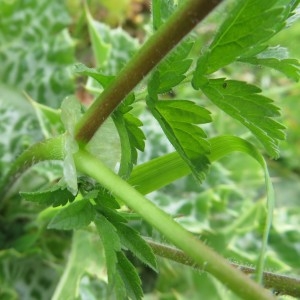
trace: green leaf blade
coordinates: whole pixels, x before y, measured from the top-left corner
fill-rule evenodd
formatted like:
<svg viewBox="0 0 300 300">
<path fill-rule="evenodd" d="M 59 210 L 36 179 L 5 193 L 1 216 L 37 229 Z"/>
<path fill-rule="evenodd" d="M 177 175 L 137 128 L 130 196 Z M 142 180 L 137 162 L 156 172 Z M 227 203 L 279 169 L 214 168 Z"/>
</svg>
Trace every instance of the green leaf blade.
<svg viewBox="0 0 300 300">
<path fill-rule="evenodd" d="M 207 157 L 210 151 L 210 147 L 209 143 L 206 139 L 206 135 L 204 131 L 196 125 L 209 122 L 211 119 L 209 111 L 201 107 L 190 101 L 183 100 L 163 101 L 165 100 L 153 101 L 149 96 L 148 105 L 153 115 L 157 120 L 171 143 L 190 167 L 193 173 L 198 180 L 203 180 L 205 176 L 205 171 L 208 169 L 209 161 Z"/>
<path fill-rule="evenodd" d="M 70 230 L 83 228 L 89 225 L 94 219 L 96 214 L 92 204 L 88 201 L 84 199 L 85 200 L 80 200 L 73 203 L 59 211 L 55 217 L 51 221 L 48 226 L 49 229 Z"/>
<path fill-rule="evenodd" d="M 55 186 L 47 190 L 38 191 L 34 192 L 20 192 L 20 194 L 25 200 L 38 203 L 40 204 L 51 205 L 54 207 L 67 204 L 67 202 L 73 202 L 75 198 L 75 197 L 67 188 L 59 186 L 60 185 L 55 185 Z"/>
<path fill-rule="evenodd" d="M 279 155 L 278 144 L 278 140 L 282 140 L 286 137 L 283 131 L 285 127 L 279 123 L 272 119 L 272 117 L 276 117 L 280 115 L 279 110 L 272 102 L 272 100 L 259 94 L 260 90 L 256 86 L 246 84 L 246 83 L 233 80 L 217 79 L 210 79 L 206 85 L 202 86 L 202 90 L 207 97 L 216 105 L 230 116 L 238 120 L 252 132 L 264 146 L 270 156 L 277 158 Z"/>
<path fill-rule="evenodd" d="M 120 237 L 122 244 L 132 252 L 136 257 L 155 271 L 157 272 L 157 265 L 154 253 L 153 253 L 152 249 L 140 235 L 137 231 L 127 225 L 123 223 L 115 223 L 114 225 L 116 228 Z"/>
<path fill-rule="evenodd" d="M 135 268 L 127 258 L 124 254 L 123 252 L 117 252 L 118 264 L 117 268 L 121 278 L 124 283 L 126 287 L 126 291 L 130 299 L 138 300 L 142 299 L 143 295 L 143 291 L 141 287 L 141 281 Z"/>
<path fill-rule="evenodd" d="M 200 86 L 197 82 L 201 76 L 210 74 L 227 65 L 233 62 L 241 56 L 249 51 L 256 49 L 264 50 L 263 43 L 269 39 L 286 26 L 286 21 L 291 14 L 292 5 L 290 1 L 278 1 L 274 0 L 266 2 L 255 0 L 247 0 L 241 2 L 233 8 L 231 12 L 224 21 L 209 48 L 199 59 L 194 75 L 193 82 L 198 89 Z"/>
</svg>

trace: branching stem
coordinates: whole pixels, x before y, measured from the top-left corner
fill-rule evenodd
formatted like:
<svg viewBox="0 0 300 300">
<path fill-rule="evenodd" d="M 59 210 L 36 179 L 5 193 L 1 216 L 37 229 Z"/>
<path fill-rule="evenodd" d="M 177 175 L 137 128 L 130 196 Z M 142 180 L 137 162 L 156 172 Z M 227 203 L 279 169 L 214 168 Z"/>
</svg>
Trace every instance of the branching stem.
<svg viewBox="0 0 300 300">
<path fill-rule="evenodd" d="M 167 214 L 146 198 L 125 181 L 108 168 L 99 160 L 86 151 L 81 150 L 74 155 L 75 165 L 79 171 L 97 180 L 102 186 L 111 191 L 113 195 L 122 200 L 125 204 L 136 212 L 146 221 L 164 235 L 169 241 L 182 250 L 199 265 L 218 279 L 229 288 L 245 300 L 261 300 L 274 299 L 271 293 L 256 283 L 239 270 L 230 266 L 226 260 L 196 238 L 175 221 Z"/>
<path fill-rule="evenodd" d="M 221 0 L 189 0 L 181 6 L 177 10 L 164 25 L 160 27 L 156 33 L 152 35 L 146 43 L 142 47 L 137 54 L 124 68 L 115 79 L 103 92 L 95 101 L 87 111 L 79 122 L 76 129 L 76 138 L 79 143 L 84 144 L 88 142 L 102 124 L 111 114 L 120 103 L 145 76 L 167 55 L 169 51 L 177 45 L 180 41 L 185 36 L 218 5 Z"/>
<path fill-rule="evenodd" d="M 299 298 L 300 296 L 300 279 L 290 277 L 270 272 L 263 272 L 263 283 L 266 288 L 271 289 L 278 295 L 287 295 Z M 203 266 L 195 264 L 194 260 L 190 259 L 184 252 L 171 246 L 158 243 L 150 239 L 146 238 L 147 243 L 150 245 L 154 253 L 159 256 L 163 257 L 188 266 L 191 266 L 202 271 L 203 271 Z M 234 267 L 246 274 L 255 274 L 256 270 L 253 268 L 233 263 L 229 263 Z"/>
</svg>

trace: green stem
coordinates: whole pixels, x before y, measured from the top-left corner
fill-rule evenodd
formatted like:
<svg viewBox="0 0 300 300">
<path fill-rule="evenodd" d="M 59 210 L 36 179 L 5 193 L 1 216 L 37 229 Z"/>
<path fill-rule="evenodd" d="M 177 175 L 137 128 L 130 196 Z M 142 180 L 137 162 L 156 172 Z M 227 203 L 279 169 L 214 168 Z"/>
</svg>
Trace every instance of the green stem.
<svg viewBox="0 0 300 300">
<path fill-rule="evenodd" d="M 281 275 L 270 272 L 263 272 L 263 282 L 265 287 L 273 290 L 275 294 L 286 295 L 299 298 L 300 296 L 300 280 L 292 277 Z M 150 245 L 154 253 L 159 256 L 169 259 L 182 264 L 193 267 L 200 270 L 204 270 L 201 265 L 195 265 L 195 261 L 191 259 L 182 251 L 173 247 L 155 242 L 153 240 L 146 238 L 147 243 Z M 246 266 L 230 263 L 234 268 L 237 268 L 241 271 L 246 274 L 256 274 L 256 269 L 252 268 Z"/>
<path fill-rule="evenodd" d="M 63 143 L 64 135 L 61 135 L 54 138 L 48 139 L 44 141 L 35 144 L 23 152 L 14 162 L 9 171 L 1 181 L 0 184 L 0 189 L 2 193 L 2 200 L 0 203 L 0 210 L 6 201 L 4 200 L 9 198 L 9 193 L 17 179 L 30 167 L 37 163 L 41 161 L 52 160 L 64 160 L 64 150 Z"/>
<path fill-rule="evenodd" d="M 115 79 L 103 92 L 96 100 L 87 111 L 77 125 L 76 132 L 76 138 L 79 143 L 85 144 L 90 140 L 101 125 L 121 102 L 132 90 L 167 54 L 174 47 L 203 19 L 218 5 L 221 0 L 189 0 L 179 7 L 175 13 L 170 18 L 143 46 L 140 50 L 118 75 Z"/>
<path fill-rule="evenodd" d="M 227 261 L 188 232 L 163 211 L 148 200 L 125 181 L 108 168 L 99 160 L 84 150 L 81 150 L 74 155 L 75 165 L 79 171 L 95 179 L 102 185 L 113 193 L 117 197 L 121 199 L 124 203 L 140 215 L 145 220 L 163 234 L 169 241 L 182 250 L 191 258 L 205 270 L 213 275 L 229 288 L 244 299 L 249 300 L 255 299 L 258 300 L 274 299 L 271 294 L 240 271 L 229 265 Z"/>
</svg>

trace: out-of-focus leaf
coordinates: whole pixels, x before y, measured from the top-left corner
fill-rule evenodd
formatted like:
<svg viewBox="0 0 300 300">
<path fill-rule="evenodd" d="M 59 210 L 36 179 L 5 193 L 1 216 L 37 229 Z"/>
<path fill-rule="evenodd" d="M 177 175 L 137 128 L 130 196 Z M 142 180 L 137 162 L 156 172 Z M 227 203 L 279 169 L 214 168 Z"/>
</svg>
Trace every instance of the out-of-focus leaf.
<svg viewBox="0 0 300 300">
<path fill-rule="evenodd" d="M 114 75 L 118 73 L 134 54 L 138 48 L 139 44 L 137 40 L 133 38 L 120 27 L 115 29 L 111 29 L 106 25 L 94 20 L 90 16 L 88 19 L 90 30 L 90 34 L 92 41 L 92 46 L 94 50 L 94 54 L 96 58 L 97 67 L 101 67 L 101 69 L 105 75 Z"/>
<path fill-rule="evenodd" d="M 76 230 L 73 235 L 71 251 L 68 256 L 68 260 L 61 277 L 51 298 L 53 300 L 70 299 L 77 299 L 79 292 L 79 286 L 83 275 L 90 275 L 97 278 L 99 280 L 106 280 L 105 271 L 105 262 L 103 254 L 103 248 L 99 240 L 95 239 L 95 234 L 84 230 Z"/>
<path fill-rule="evenodd" d="M 240 58 L 239 61 L 240 61 L 256 65 L 269 67 L 279 71 L 286 75 L 288 77 L 298 82 L 300 75 L 300 62 L 296 59 L 289 59 L 288 56 L 287 49 L 278 46 L 276 47 L 271 47 L 260 53 L 255 56 L 248 56 L 250 57 L 245 56 Z"/>
<path fill-rule="evenodd" d="M 59 107 L 62 99 L 73 91 L 73 82 L 71 76 L 71 72 L 67 69 L 74 62 L 73 45 L 66 28 L 70 22 L 70 18 L 64 6 L 64 3 L 60 1 L 34 0 L 27 1 L 17 0 L 15 1 L 1 1 L 0 18 L 0 42 L 1 46 L 0 53 L 0 61 L 1 65 L 0 74 L 0 80 L 5 83 L 25 91 L 35 100 L 53 107 Z"/>
</svg>

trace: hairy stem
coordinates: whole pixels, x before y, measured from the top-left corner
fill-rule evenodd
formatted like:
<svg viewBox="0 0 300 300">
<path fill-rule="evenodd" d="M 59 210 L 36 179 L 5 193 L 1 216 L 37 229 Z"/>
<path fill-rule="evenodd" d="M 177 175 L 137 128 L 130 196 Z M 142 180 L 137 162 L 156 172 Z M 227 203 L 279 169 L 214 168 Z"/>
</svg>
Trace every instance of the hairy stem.
<svg viewBox="0 0 300 300">
<path fill-rule="evenodd" d="M 288 276 L 281 275 L 270 272 L 263 272 L 263 283 L 266 288 L 272 289 L 274 293 L 282 295 L 287 295 L 299 298 L 300 296 L 300 279 L 293 278 Z M 156 255 L 166 258 L 185 265 L 190 266 L 203 271 L 203 266 L 195 264 L 194 260 L 190 259 L 184 252 L 171 246 L 158 243 L 150 239 L 146 238 L 147 243 L 150 245 Z M 255 268 L 253 268 L 237 264 L 229 263 L 234 267 L 240 270 L 246 274 L 255 274 L 256 272 Z"/>
<path fill-rule="evenodd" d="M 137 54 L 124 68 L 115 79 L 103 92 L 95 101 L 87 111 L 77 125 L 76 130 L 76 138 L 79 143 L 85 144 L 91 139 L 97 130 L 107 118 L 121 102 L 132 90 L 167 54 L 185 36 L 206 16 L 216 7 L 221 0 L 189 0 L 181 6 L 177 10 L 164 25 L 160 27 L 158 31 L 146 42 Z"/>
<path fill-rule="evenodd" d="M 239 270 L 232 267 L 226 260 L 196 238 L 176 222 L 172 218 L 137 191 L 125 181 L 108 168 L 99 160 L 84 150 L 81 150 L 74 155 L 75 165 L 79 171 L 95 179 L 104 187 L 111 191 L 113 195 L 122 200 L 125 204 L 136 212 L 145 220 L 163 234 L 169 241 L 182 250 L 192 259 L 204 269 L 218 279 L 229 288 L 244 299 L 249 300 L 255 299 L 259 300 L 274 299 L 269 292 L 253 281 Z"/>
</svg>

